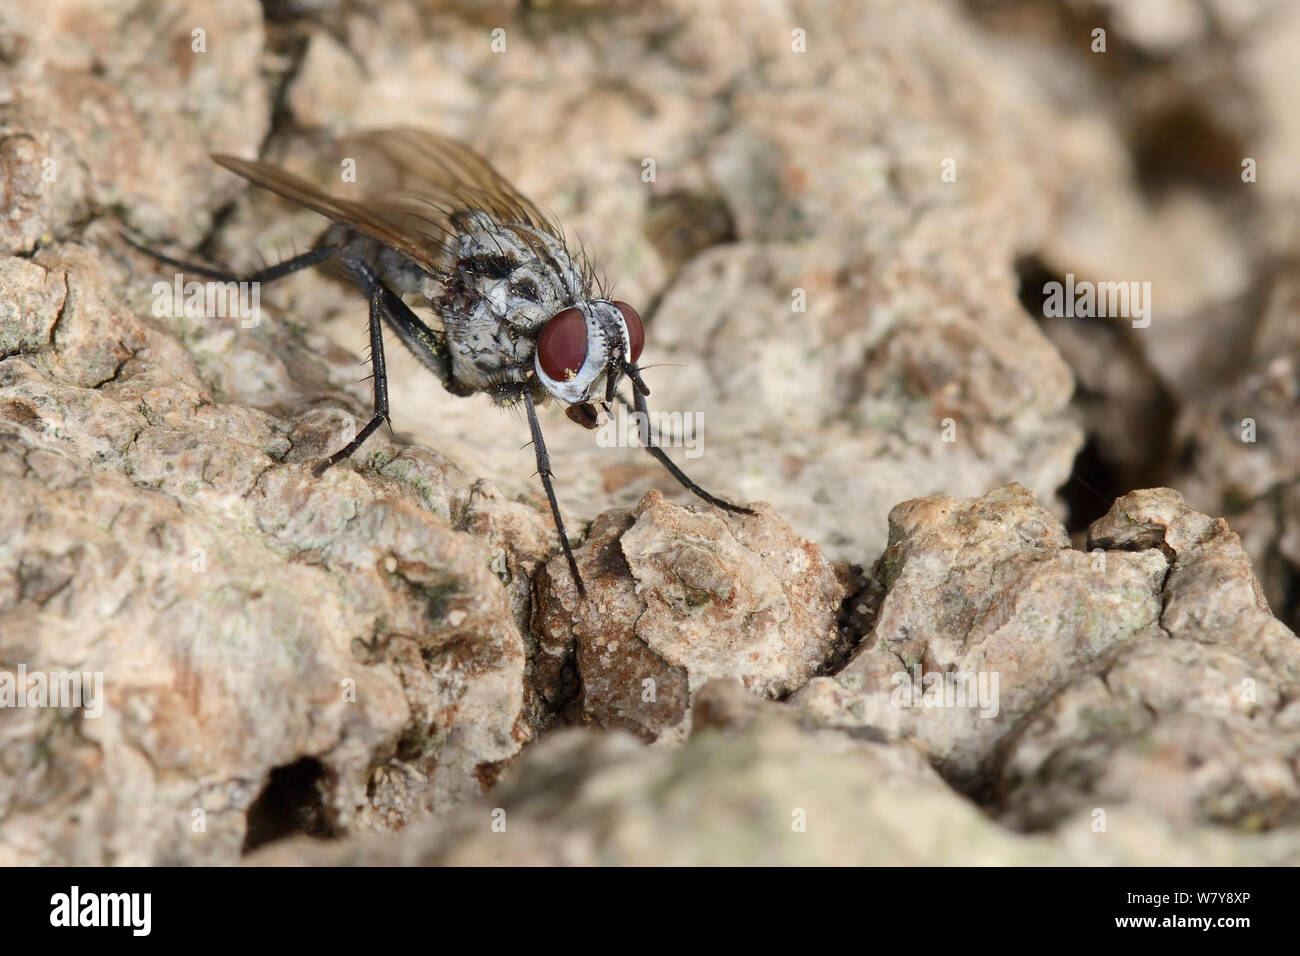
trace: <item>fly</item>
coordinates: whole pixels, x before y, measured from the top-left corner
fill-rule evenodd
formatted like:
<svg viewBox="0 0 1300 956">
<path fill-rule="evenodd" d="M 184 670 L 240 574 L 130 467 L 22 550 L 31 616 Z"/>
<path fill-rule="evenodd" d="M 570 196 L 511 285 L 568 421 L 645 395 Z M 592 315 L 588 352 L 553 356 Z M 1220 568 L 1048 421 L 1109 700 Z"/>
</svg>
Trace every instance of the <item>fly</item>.
<svg viewBox="0 0 1300 956">
<path fill-rule="evenodd" d="M 586 593 L 562 520 L 536 406 L 550 397 L 562 402 L 571 421 L 591 430 L 615 398 L 638 413 L 641 445 L 686 488 L 715 507 L 744 515 L 755 512 L 714 497 L 689 478 L 653 441 L 646 398 L 650 394 L 638 365 L 645 339 L 642 319 L 629 303 L 604 298 L 587 257 L 568 248 L 561 229 L 467 146 L 424 130 L 391 129 L 352 136 L 343 146 L 366 172 L 371 191 L 360 201 L 339 198 L 274 165 L 214 153 L 213 161 L 247 179 L 334 221 L 314 249 L 244 278 L 177 260 L 137 246 L 160 262 L 222 282 L 269 282 L 306 268 L 326 263 L 356 285 L 369 301 L 369 333 L 374 389 L 373 415 L 352 441 L 312 469 L 316 476 L 352 455 L 390 415 L 382 331 L 384 325 L 457 397 L 485 393 L 500 406 L 525 406 L 538 470 L 568 566 L 581 597 Z M 438 321 L 435 327 L 420 320 L 402 297 L 423 295 Z M 632 401 L 616 392 L 625 377 L 631 383 Z"/>
</svg>

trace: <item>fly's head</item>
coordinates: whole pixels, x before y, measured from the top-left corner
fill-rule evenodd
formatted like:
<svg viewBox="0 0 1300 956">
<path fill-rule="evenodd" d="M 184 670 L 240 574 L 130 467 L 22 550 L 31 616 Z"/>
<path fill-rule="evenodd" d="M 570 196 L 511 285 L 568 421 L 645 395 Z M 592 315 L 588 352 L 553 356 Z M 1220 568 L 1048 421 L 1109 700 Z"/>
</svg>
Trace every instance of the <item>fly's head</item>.
<svg viewBox="0 0 1300 956">
<path fill-rule="evenodd" d="M 625 302 L 596 299 L 578 303 L 555 314 L 542 327 L 537 338 L 534 365 L 538 379 L 549 394 L 569 405 L 568 414 L 572 420 L 589 428 L 596 427 L 596 414 L 591 402 L 611 402 L 624 374 L 631 374 L 636 387 L 644 389 L 634 369 L 644 344 L 644 331 L 641 319 L 635 310 Z"/>
</svg>

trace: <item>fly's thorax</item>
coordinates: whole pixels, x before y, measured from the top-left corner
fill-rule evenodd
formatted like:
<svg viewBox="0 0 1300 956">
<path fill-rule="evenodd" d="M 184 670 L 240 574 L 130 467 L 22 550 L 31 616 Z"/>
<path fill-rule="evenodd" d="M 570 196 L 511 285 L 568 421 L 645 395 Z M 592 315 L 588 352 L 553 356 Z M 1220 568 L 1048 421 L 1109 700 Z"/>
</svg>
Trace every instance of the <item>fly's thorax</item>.
<svg viewBox="0 0 1300 956">
<path fill-rule="evenodd" d="M 482 214 L 477 214 L 468 221 L 473 228 L 459 236 L 454 272 L 467 293 L 487 302 L 492 312 L 502 320 L 520 329 L 535 330 L 557 312 L 578 299 L 587 297 L 589 288 L 582 272 L 560 240 L 550 234 L 522 224 L 501 224 Z"/>
<path fill-rule="evenodd" d="M 454 312 L 444 310 L 443 317 L 447 348 L 451 363 L 453 379 L 470 390 L 481 390 L 501 381 L 523 382 L 531 369 L 534 346 L 533 336 L 505 322 L 495 313 L 486 299 L 481 298 L 464 304 Z"/>
<path fill-rule="evenodd" d="M 547 320 L 569 304 L 566 288 L 557 278 L 555 272 L 539 259 L 517 265 L 505 278 L 484 283 L 482 287 L 483 294 L 493 312 L 504 322 L 524 333 L 534 335 Z"/>
</svg>

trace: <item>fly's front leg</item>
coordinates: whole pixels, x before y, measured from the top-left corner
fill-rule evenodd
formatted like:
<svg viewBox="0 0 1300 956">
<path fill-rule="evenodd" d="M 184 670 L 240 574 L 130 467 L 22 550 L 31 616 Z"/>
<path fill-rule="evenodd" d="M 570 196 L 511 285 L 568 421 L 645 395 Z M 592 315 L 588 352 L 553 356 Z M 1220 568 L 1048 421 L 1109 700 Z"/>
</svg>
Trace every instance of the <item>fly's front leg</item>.
<svg viewBox="0 0 1300 956">
<path fill-rule="evenodd" d="M 651 456 L 657 460 L 683 487 L 710 504 L 730 512 L 749 515 L 756 514 L 753 510 L 727 502 L 711 494 L 687 476 L 668 456 L 658 445 L 654 438 L 649 422 L 649 413 L 645 395 L 641 388 L 633 388 L 634 403 L 629 404 L 622 395 L 617 396 L 623 404 L 630 407 L 639 415 L 639 435 L 641 444 Z"/>
<path fill-rule="evenodd" d="M 585 586 L 576 563 L 564 526 L 555 492 L 553 487 L 550 460 L 543 438 L 531 391 L 525 385 L 521 390 L 527 414 L 539 474 L 552 511 L 553 518 L 570 571 L 580 597 L 585 599 L 586 595 Z"/>
</svg>

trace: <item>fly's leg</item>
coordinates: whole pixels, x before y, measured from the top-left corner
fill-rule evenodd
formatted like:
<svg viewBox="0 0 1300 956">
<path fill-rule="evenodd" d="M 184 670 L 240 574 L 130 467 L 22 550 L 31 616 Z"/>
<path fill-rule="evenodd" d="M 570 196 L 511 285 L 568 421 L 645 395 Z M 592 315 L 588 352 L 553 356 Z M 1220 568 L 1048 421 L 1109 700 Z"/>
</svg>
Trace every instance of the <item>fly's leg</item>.
<svg viewBox="0 0 1300 956">
<path fill-rule="evenodd" d="M 313 469 L 313 473 L 318 477 L 330 466 L 350 456 L 388 416 L 389 405 L 381 329 L 378 313 L 382 309 L 383 293 L 387 292 L 370 270 L 367 290 L 370 295 L 370 336 L 374 382 L 375 416 L 347 446 Z M 176 259 L 140 245 L 124 234 L 122 238 L 131 246 L 164 264 L 217 281 L 226 282 L 269 282 L 318 264 L 342 252 L 343 246 L 336 244 L 328 244 L 241 278 L 231 273 Z M 351 269 L 354 264 L 344 253 L 343 257 Z"/>
<path fill-rule="evenodd" d="M 686 475 L 654 441 L 649 424 L 649 414 L 645 396 L 641 388 L 633 388 L 634 403 L 630 405 L 622 395 L 617 396 L 621 402 L 639 414 L 638 424 L 641 443 L 648 453 L 660 463 L 682 486 L 710 504 L 727 511 L 741 514 L 752 515 L 756 513 L 751 509 L 729 503 L 709 493 Z"/>
<path fill-rule="evenodd" d="M 330 467 L 350 457 L 380 425 L 389 420 L 390 407 L 383 341 L 383 326 L 385 321 L 420 361 L 436 374 L 445 387 L 457 394 L 463 394 L 452 378 L 450 358 L 443 333 L 430 328 L 418 318 L 400 297 L 381 281 L 378 272 L 368 260 L 345 245 L 338 253 L 340 263 L 346 268 L 355 283 L 369 298 L 369 333 L 374 395 L 373 416 L 352 441 L 314 469 L 314 473 L 318 478 Z"/>
<path fill-rule="evenodd" d="M 347 445 L 313 468 L 313 474 L 319 478 L 330 467 L 350 457 L 382 423 L 389 420 L 389 407 L 388 387 L 382 335 L 382 317 L 385 309 L 385 294 L 392 295 L 383 284 L 376 280 L 370 296 L 369 329 L 372 375 L 374 392 L 372 418 Z"/>
<path fill-rule="evenodd" d="M 389 420 L 390 407 L 383 341 L 383 324 L 385 319 L 414 353 L 441 378 L 445 386 L 450 380 L 450 365 L 443 336 L 428 327 L 418 319 L 402 299 L 381 281 L 375 268 L 365 259 L 345 246 L 339 253 L 339 259 L 357 285 L 369 298 L 369 335 L 374 395 L 372 417 L 351 442 L 314 468 L 313 472 L 318 478 L 330 467 L 350 457 L 380 425 Z"/>
<path fill-rule="evenodd" d="M 571 574 L 581 598 L 585 599 L 586 595 L 585 586 L 580 574 L 566 533 L 553 486 L 549 455 L 546 449 L 531 392 L 525 386 L 521 391 L 525 406 L 535 452 L 538 471 L 551 508 L 553 518 Z"/>
<path fill-rule="evenodd" d="M 338 245 L 324 245 L 243 277 L 209 267 L 178 260 L 138 244 L 123 233 L 121 238 L 130 246 L 164 264 L 220 282 L 270 282 L 321 263 L 337 254 L 342 247 Z"/>
<path fill-rule="evenodd" d="M 436 375 L 443 387 L 454 394 L 462 396 L 469 393 L 453 379 L 450 355 L 443 332 L 432 328 L 419 319 L 401 297 L 381 281 L 378 271 L 368 257 L 345 245 L 339 253 L 340 263 L 346 268 L 355 284 L 370 299 L 378 288 L 382 296 L 380 316 L 408 349 L 420 362 Z"/>
<path fill-rule="evenodd" d="M 231 273 L 175 259 L 140 245 L 124 234 L 123 239 L 134 248 L 167 265 L 221 282 L 269 282 L 321 263 L 336 255 L 369 300 L 369 330 L 374 390 L 374 408 L 372 418 L 349 444 L 312 470 L 318 478 L 326 469 L 352 455 L 382 423 L 390 419 L 386 369 L 382 337 L 382 322 L 386 319 L 402 340 L 420 360 L 434 372 L 449 390 L 456 391 L 444 336 L 419 320 L 401 298 L 381 282 L 375 269 L 345 244 L 330 243 L 241 278 Z"/>
<path fill-rule="evenodd" d="M 417 317 L 400 297 L 382 284 L 375 269 L 343 243 L 327 244 L 241 278 L 232 273 L 176 259 L 145 247 L 123 234 L 122 238 L 127 244 L 164 264 L 221 282 L 269 282 L 321 263 L 337 255 L 363 293 L 370 299 L 377 285 L 383 290 L 382 316 L 407 347 L 437 376 L 445 388 L 457 395 L 466 394 L 465 389 L 452 379 L 450 358 L 443 333 L 429 327 Z"/>
</svg>

